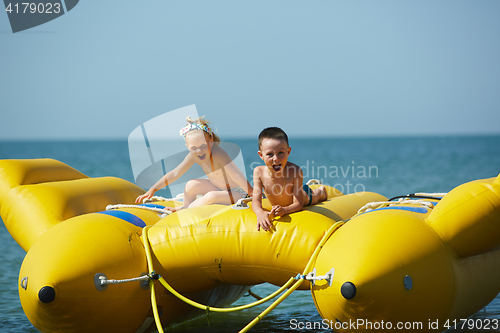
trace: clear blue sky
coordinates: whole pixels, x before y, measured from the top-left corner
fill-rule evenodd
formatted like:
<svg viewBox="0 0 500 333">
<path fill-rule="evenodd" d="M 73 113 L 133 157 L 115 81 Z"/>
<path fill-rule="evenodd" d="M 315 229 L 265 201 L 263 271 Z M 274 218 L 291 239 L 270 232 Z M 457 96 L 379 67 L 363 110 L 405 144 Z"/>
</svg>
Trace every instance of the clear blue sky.
<svg viewBox="0 0 500 333">
<path fill-rule="evenodd" d="M 146 2 L 107 0 L 103 1 L 80 1 L 74 9 L 53 21 L 13 35 L 5 10 L 0 12 L 0 140 L 23 139 L 126 139 L 131 131 L 145 121 L 171 110 L 195 103 L 200 115 L 207 115 L 222 137 L 255 137 L 262 128 L 273 125 L 282 127 L 292 136 L 330 135 L 334 136 L 460 134 L 500 134 L 500 0 L 368 0 L 346 1 L 325 0 L 179 1 L 151 0 Z"/>
</svg>

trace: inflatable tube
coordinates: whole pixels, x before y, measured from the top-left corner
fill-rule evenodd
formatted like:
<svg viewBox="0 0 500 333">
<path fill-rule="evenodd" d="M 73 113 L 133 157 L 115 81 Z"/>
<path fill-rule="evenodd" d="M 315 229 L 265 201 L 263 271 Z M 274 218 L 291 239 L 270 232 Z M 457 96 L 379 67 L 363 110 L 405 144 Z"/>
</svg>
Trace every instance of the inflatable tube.
<svg viewBox="0 0 500 333">
<path fill-rule="evenodd" d="M 13 236 L 28 252 L 21 267 L 19 279 L 19 292 L 22 306 L 29 320 L 41 331 L 89 332 L 98 331 L 142 332 L 151 330 L 155 327 L 148 288 L 139 282 L 111 285 L 102 290 L 95 283 L 100 275 L 112 279 L 122 279 L 140 276 L 148 271 L 144 247 L 141 238 L 143 227 L 150 226 L 149 237 L 156 270 L 180 292 L 193 300 L 212 306 L 223 306 L 234 302 L 254 284 L 269 282 L 279 285 L 291 277 L 301 273 L 316 246 L 335 221 L 351 217 L 367 202 L 386 199 L 376 193 L 363 193 L 345 196 L 332 188 L 327 188 L 331 200 L 279 219 L 273 232 L 257 232 L 255 216 L 249 207 L 241 209 L 232 206 L 214 205 L 184 210 L 162 219 L 158 213 L 142 209 L 143 204 L 106 212 L 106 206 L 112 204 L 130 204 L 143 191 L 133 184 L 117 178 L 89 178 L 60 162 L 52 160 L 0 160 L 2 218 Z M 166 324 L 193 314 L 194 309 L 163 290 L 155 290 L 162 322 Z M 155 206 L 170 205 L 174 202 L 163 202 Z M 308 289 L 308 283 L 304 282 L 301 289 Z M 264 206 L 269 208 L 269 203 L 264 199 Z"/>
<path fill-rule="evenodd" d="M 144 332 L 155 330 L 153 315 L 158 312 L 164 325 L 196 314 L 193 308 L 154 282 L 156 306 L 151 305 L 150 282 L 135 280 L 120 284 L 101 285 L 101 280 L 141 277 L 154 268 L 174 289 L 190 299 L 211 307 L 226 306 L 240 297 L 253 285 L 266 282 L 281 286 L 295 276 L 298 281 L 292 288 L 310 289 L 319 313 L 338 330 L 357 332 L 392 329 L 399 323 L 421 323 L 412 331 L 435 332 L 430 322 L 437 322 L 442 330 L 447 321 L 468 317 L 491 301 L 500 290 L 500 228 L 500 178 L 476 181 L 459 186 L 442 198 L 387 203 L 384 196 L 367 192 L 344 195 L 329 187 L 329 200 L 276 220 L 272 232 L 256 231 L 256 217 L 249 207 L 214 205 L 183 210 L 165 217 L 140 205 L 131 205 L 118 209 L 106 210 L 107 205 L 132 202 L 142 190 L 127 181 L 108 177 L 91 179 L 60 162 L 49 160 L 0 160 L 0 213 L 13 237 L 28 251 L 21 268 L 18 282 L 21 303 L 29 320 L 42 332 L 78 332 L 101 331 Z M 175 203 L 168 201 L 153 204 L 157 209 Z M 372 201 L 384 202 L 370 205 L 373 210 L 359 209 Z M 307 281 L 321 275 L 313 284 Z M 338 228 L 340 220 L 348 221 Z"/>
<path fill-rule="evenodd" d="M 332 236 L 319 255 L 314 266 L 321 272 L 335 266 L 335 279 L 330 287 L 322 280 L 312 287 L 313 298 L 322 317 L 345 327 L 347 332 L 366 332 L 376 328 L 395 329 L 398 324 L 412 326 L 410 330 L 422 332 L 442 331 L 453 325 L 453 321 L 467 318 L 485 306 L 494 299 L 500 290 L 500 177 L 466 183 L 454 189 L 432 208 L 415 205 L 395 204 L 389 207 L 376 209 L 355 217 Z"/>
<path fill-rule="evenodd" d="M 55 225 L 72 217 L 86 213 L 105 210 L 107 203 L 133 203 L 138 194 L 144 193 L 142 189 L 135 185 L 122 179 L 111 177 L 92 179 L 63 163 L 52 159 L 40 159 L 36 160 L 3 160 L 0 164 L 0 214 L 8 230 L 15 240 L 27 252 L 34 242 L 46 231 Z"/>
</svg>

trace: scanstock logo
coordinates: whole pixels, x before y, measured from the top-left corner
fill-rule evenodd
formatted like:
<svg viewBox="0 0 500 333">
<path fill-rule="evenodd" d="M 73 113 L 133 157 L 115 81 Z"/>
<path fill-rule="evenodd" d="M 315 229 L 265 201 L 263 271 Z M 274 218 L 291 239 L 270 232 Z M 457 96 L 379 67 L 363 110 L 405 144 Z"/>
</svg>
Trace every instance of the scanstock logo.
<svg viewBox="0 0 500 333">
<path fill-rule="evenodd" d="M 12 1 L 8 0 L 4 0 L 5 6 L 13 33 L 29 29 L 55 19 L 63 15 L 71 10 L 78 4 L 79 0 L 47 0 L 43 1 L 37 0 Z"/>
</svg>

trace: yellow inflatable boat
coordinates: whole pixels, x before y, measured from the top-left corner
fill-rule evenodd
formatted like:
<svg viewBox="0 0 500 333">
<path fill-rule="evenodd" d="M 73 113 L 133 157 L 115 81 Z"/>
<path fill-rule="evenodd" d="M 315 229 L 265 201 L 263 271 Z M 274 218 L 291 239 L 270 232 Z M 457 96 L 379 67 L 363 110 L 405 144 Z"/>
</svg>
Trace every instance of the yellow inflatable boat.
<svg viewBox="0 0 500 333">
<path fill-rule="evenodd" d="M 208 311 L 233 311 L 225 307 L 247 292 L 252 285 L 268 282 L 282 287 L 264 301 L 283 293 L 270 309 L 295 289 L 311 289 L 318 311 L 331 328 L 348 332 L 390 329 L 410 323 L 421 323 L 420 331 L 436 331 L 434 325 L 442 330 L 453 320 L 469 316 L 492 300 L 500 289 L 500 178 L 472 182 L 459 187 L 442 198 L 390 201 L 378 194 L 366 192 L 345 195 L 329 187 L 329 200 L 278 219 L 272 232 L 257 231 L 255 217 L 248 205 L 214 205 L 184 210 L 165 216 L 164 206 L 175 204 L 171 200 L 142 205 L 131 204 L 143 190 L 124 180 L 110 177 L 90 178 L 57 160 L 0 160 L 0 214 L 11 235 L 27 253 L 19 274 L 19 294 L 26 316 L 38 330 L 45 332 L 148 332 L 156 329 L 160 322 L 165 325 L 193 315 L 198 308 Z"/>
</svg>

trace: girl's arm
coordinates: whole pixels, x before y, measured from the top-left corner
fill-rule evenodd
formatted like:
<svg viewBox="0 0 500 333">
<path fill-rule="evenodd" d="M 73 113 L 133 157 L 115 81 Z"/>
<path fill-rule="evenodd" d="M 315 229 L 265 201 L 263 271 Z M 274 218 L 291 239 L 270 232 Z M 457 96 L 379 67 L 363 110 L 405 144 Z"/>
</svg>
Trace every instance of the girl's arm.
<svg viewBox="0 0 500 333">
<path fill-rule="evenodd" d="M 220 149 L 218 153 L 214 154 L 218 160 L 219 159 L 218 163 L 225 171 L 232 180 L 240 187 L 247 192 L 247 194 L 251 196 L 253 192 L 253 188 L 241 171 L 231 159 L 229 156 L 224 150 Z"/>
<path fill-rule="evenodd" d="M 138 203 L 142 202 L 144 199 L 148 199 L 152 197 L 155 192 L 165 187 L 174 182 L 181 176 L 189 170 L 194 163 L 189 153 L 182 162 L 175 168 L 167 173 L 154 184 L 145 194 L 138 196 L 135 202 Z"/>
<path fill-rule="evenodd" d="M 232 160 L 231 162 L 224 166 L 224 167 L 226 171 L 230 178 L 234 180 L 234 182 L 244 190 L 246 191 L 248 195 L 252 196 L 253 190 L 252 186 L 251 185 L 241 171 L 235 164 Z"/>
</svg>

